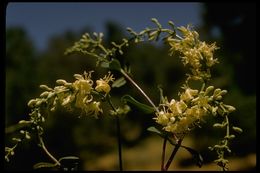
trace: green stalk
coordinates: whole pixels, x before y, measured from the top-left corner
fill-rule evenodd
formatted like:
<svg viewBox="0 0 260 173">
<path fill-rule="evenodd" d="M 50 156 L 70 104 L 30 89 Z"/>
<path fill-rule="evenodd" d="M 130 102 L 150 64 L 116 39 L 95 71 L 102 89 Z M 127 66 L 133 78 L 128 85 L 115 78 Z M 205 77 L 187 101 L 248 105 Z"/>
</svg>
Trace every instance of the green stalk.
<svg viewBox="0 0 260 173">
<path fill-rule="evenodd" d="M 121 137 L 120 130 L 121 132 L 120 125 L 120 121 L 118 116 L 116 116 L 116 120 L 117 136 L 118 146 L 119 162 L 119 167 L 120 171 L 123 171 L 122 156 L 122 148 Z M 110 99 L 110 97 L 108 94 L 107 99 L 107 100 L 109 104 L 116 113 L 116 110 L 112 103 Z"/>
<path fill-rule="evenodd" d="M 181 146 L 181 144 L 183 140 L 183 138 L 181 138 L 178 142 L 173 151 L 164 169 L 164 171 L 167 171 L 171 164 L 178 150 Z"/>
<path fill-rule="evenodd" d="M 45 145 L 42 138 L 40 134 L 38 134 L 38 136 L 40 143 L 41 148 L 45 151 L 45 152 L 51 159 L 52 160 L 54 161 L 56 165 L 61 166 L 60 162 L 49 152 L 45 146 Z"/>
<path fill-rule="evenodd" d="M 164 167 L 165 153 L 167 141 L 167 138 L 164 138 L 163 144 L 162 157 L 161 167 L 161 171 L 164 171 Z"/>
<path fill-rule="evenodd" d="M 141 93 L 148 101 L 156 111 L 156 112 L 160 112 L 159 111 L 158 109 L 152 101 L 146 94 L 138 85 L 123 69 L 120 69 L 120 72 L 134 85 Z"/>
</svg>

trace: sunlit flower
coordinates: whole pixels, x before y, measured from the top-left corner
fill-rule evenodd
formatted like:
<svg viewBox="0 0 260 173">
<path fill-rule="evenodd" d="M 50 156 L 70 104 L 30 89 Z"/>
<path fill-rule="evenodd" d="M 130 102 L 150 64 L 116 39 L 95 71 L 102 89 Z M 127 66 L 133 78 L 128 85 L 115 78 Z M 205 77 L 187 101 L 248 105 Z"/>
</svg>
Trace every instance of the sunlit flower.
<svg viewBox="0 0 260 173">
<path fill-rule="evenodd" d="M 108 94 L 110 92 L 111 88 L 109 84 L 109 82 L 114 80 L 113 76 L 109 71 L 109 74 L 107 75 L 102 79 L 97 80 L 96 82 L 97 86 L 95 88 L 96 91 L 101 92 L 105 92 L 103 93 Z"/>
<path fill-rule="evenodd" d="M 190 118 L 193 117 L 197 120 L 199 120 L 204 116 L 206 115 L 206 111 L 202 108 L 201 108 L 197 105 L 193 106 L 192 107 L 187 109 L 185 113 L 185 116 L 190 117 Z"/>
<path fill-rule="evenodd" d="M 91 79 L 91 73 L 93 72 L 86 73 L 85 71 L 84 73 L 84 74 L 85 77 L 81 76 L 83 75 L 75 74 L 74 76 L 77 80 L 72 84 L 75 89 L 80 92 L 80 95 L 85 95 L 90 93 L 93 88 L 92 89 L 93 81 Z"/>
<path fill-rule="evenodd" d="M 204 57 L 206 61 L 206 65 L 209 67 L 210 67 L 217 63 L 218 62 L 216 58 L 215 60 L 213 57 L 213 53 L 217 48 L 215 44 L 216 43 L 214 43 L 210 45 L 209 45 L 204 42 L 200 42 L 199 46 L 198 47 L 198 51 L 200 51 L 203 56 Z"/>
<path fill-rule="evenodd" d="M 198 90 L 194 90 L 189 88 L 187 88 L 184 93 L 183 92 L 180 96 L 180 99 L 184 101 L 184 102 L 188 102 L 192 99 L 198 94 Z"/>
<path fill-rule="evenodd" d="M 179 115 L 183 113 L 183 112 L 187 107 L 187 105 L 181 100 L 182 101 L 178 101 L 176 102 L 173 98 L 169 104 L 169 108 L 174 115 Z"/>
<path fill-rule="evenodd" d="M 159 111 L 161 112 L 157 113 L 157 117 L 155 118 L 157 123 L 162 124 L 160 125 L 166 126 L 169 122 L 170 118 L 169 120 L 170 115 L 171 117 L 170 113 L 167 113 L 163 111 Z"/>
<path fill-rule="evenodd" d="M 94 116 L 96 119 L 98 114 L 99 115 L 101 113 L 103 113 L 103 111 L 100 107 L 100 102 L 94 101 L 86 105 L 84 111 L 87 113 L 85 114 L 90 114 Z"/>
<path fill-rule="evenodd" d="M 218 62 L 217 59 L 214 59 L 213 54 L 214 52 L 217 48 L 215 44 L 215 43 L 209 45 L 204 42 L 199 41 L 199 34 L 195 31 L 191 30 L 188 25 L 188 27 L 187 28 L 183 27 L 179 27 L 178 29 L 181 33 L 182 34 L 182 38 L 178 38 L 168 37 L 167 42 L 169 43 L 170 47 L 170 55 L 171 55 L 176 51 L 180 53 L 181 58 L 184 65 L 189 65 L 191 68 L 191 77 L 188 79 L 199 80 L 206 79 L 210 78 L 210 73 L 209 68 Z"/>
</svg>

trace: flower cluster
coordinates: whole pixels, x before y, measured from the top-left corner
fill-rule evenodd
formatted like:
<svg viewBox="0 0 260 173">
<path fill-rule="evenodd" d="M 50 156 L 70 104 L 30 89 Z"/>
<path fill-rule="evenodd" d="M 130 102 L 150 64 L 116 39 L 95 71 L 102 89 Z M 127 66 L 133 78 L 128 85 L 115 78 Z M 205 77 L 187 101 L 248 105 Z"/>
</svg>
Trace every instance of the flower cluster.
<svg viewBox="0 0 260 173">
<path fill-rule="evenodd" d="M 59 85 L 52 89 L 45 85 L 41 85 L 40 87 L 46 90 L 40 96 L 40 98 L 33 99 L 29 101 L 28 106 L 34 109 L 30 116 L 37 114 L 36 117 L 39 116 L 44 122 L 44 117 L 40 116 L 39 108 L 42 107 L 47 108 L 53 111 L 60 105 L 69 109 L 70 110 L 74 108 L 74 107 L 82 110 L 82 113 L 89 115 L 94 115 L 97 119 L 97 115 L 103 112 L 100 106 L 101 102 L 94 100 L 93 93 L 94 89 L 93 87 L 94 83 L 92 79 L 91 80 L 91 75 L 92 71 L 88 72 L 84 72 L 84 75 L 78 74 L 73 75 L 77 79 L 72 84 L 62 79 L 59 79 L 55 82 Z M 102 79 L 97 80 L 95 90 L 100 93 L 108 94 L 111 90 L 109 82 L 114 80 L 113 75 L 109 74 Z"/>
<path fill-rule="evenodd" d="M 170 53 L 171 55 L 176 51 L 180 52 L 183 64 L 185 65 L 189 65 L 191 68 L 192 78 L 195 79 L 209 79 L 210 77 L 210 73 L 209 68 L 211 67 L 218 62 L 217 59 L 213 59 L 213 53 L 217 48 L 215 44 L 215 43 L 209 45 L 199 40 L 199 35 L 196 31 L 192 31 L 189 27 L 185 28 L 186 27 L 178 27 L 178 30 L 182 33 L 183 37 L 183 38 L 179 39 L 172 37 L 168 37 L 167 40 L 171 48 L 170 49 Z"/>
<path fill-rule="evenodd" d="M 56 82 L 58 85 L 53 88 L 53 89 L 45 85 L 40 85 L 41 89 L 46 90 L 41 93 L 39 98 L 32 99 L 28 102 L 28 106 L 31 108 L 30 119 L 29 121 L 21 120 L 18 124 L 32 125 L 32 129 L 37 131 L 38 135 L 42 135 L 44 130 L 41 124 L 45 122 L 46 117 L 44 114 L 49 111 L 54 111 L 60 106 L 72 110 L 75 108 L 81 110 L 82 114 L 88 115 L 92 115 L 96 118 L 98 118 L 98 115 L 104 111 L 100 108 L 101 102 L 94 99 L 94 94 L 105 96 L 109 93 L 111 89 L 109 83 L 109 82 L 114 81 L 113 75 L 110 72 L 102 78 L 96 81 L 96 85 L 94 89 L 94 83 L 91 77 L 92 71 L 88 72 L 84 72 L 84 75 L 79 74 L 75 74 L 74 76 L 76 80 L 72 83 L 70 83 L 62 79 L 58 79 Z M 21 138 L 12 138 L 17 143 L 12 147 L 5 147 L 5 158 L 8 162 L 10 156 L 14 155 L 14 151 L 17 146 L 25 139 L 30 139 L 30 132 L 26 130 L 22 130 L 19 132 L 25 136 Z"/>
<path fill-rule="evenodd" d="M 156 113 L 156 117 L 154 118 L 158 124 L 162 125 L 164 130 L 170 132 L 174 134 L 178 137 L 178 136 L 186 133 L 189 131 L 202 120 L 205 115 L 210 114 L 216 115 L 218 113 L 226 112 L 231 112 L 236 109 L 232 106 L 223 104 L 221 101 L 223 95 L 227 93 L 227 90 L 222 90 L 218 88 L 215 91 L 213 85 L 208 87 L 204 90 L 199 91 L 195 89 L 192 89 L 186 86 L 184 86 L 185 91 L 179 94 L 181 100 L 177 101 L 173 99 L 169 102 L 167 98 L 163 99 L 159 107 L 159 112 Z M 213 89 L 215 92 L 212 93 Z"/>
</svg>

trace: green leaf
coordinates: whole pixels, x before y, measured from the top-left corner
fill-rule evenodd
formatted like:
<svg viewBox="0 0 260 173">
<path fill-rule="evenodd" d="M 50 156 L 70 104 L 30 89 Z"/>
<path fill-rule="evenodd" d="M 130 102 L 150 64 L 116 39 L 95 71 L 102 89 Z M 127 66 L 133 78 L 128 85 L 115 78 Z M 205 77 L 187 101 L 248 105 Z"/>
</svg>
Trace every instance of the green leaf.
<svg viewBox="0 0 260 173">
<path fill-rule="evenodd" d="M 100 66 L 104 68 L 108 68 L 112 70 L 116 70 L 120 71 L 121 67 L 120 63 L 117 59 L 113 59 L 109 62 L 103 61 L 100 63 Z"/>
<path fill-rule="evenodd" d="M 154 108 L 145 104 L 139 102 L 129 95 L 125 95 L 120 99 L 123 101 L 132 103 L 134 105 L 145 113 L 148 114 L 152 113 L 156 110 Z"/>
<path fill-rule="evenodd" d="M 33 169 L 47 168 L 51 168 L 57 166 L 57 165 L 53 163 L 44 162 L 40 162 L 38 163 L 33 166 Z"/>
<path fill-rule="evenodd" d="M 112 59 L 112 60 L 109 64 L 109 68 L 111 69 L 120 71 L 121 67 L 120 62 L 116 59 Z"/>
<path fill-rule="evenodd" d="M 103 60 L 100 64 L 101 67 L 105 68 L 109 68 L 109 62 L 104 61 Z"/>
<path fill-rule="evenodd" d="M 169 137 L 171 134 L 170 132 L 164 131 L 157 128 L 153 126 L 152 126 L 148 128 L 147 129 L 147 130 L 156 134 L 165 139 L 166 138 L 172 145 L 176 146 L 177 144 L 178 143 L 174 142 L 174 140 Z"/>
<path fill-rule="evenodd" d="M 126 81 L 124 77 L 122 77 L 118 79 L 113 82 L 112 87 L 115 88 L 115 87 L 118 88 L 122 86 L 126 83 Z"/>
<path fill-rule="evenodd" d="M 156 134 L 164 138 L 165 136 L 161 131 L 153 126 L 152 126 L 148 128 L 147 129 L 147 130 Z"/>
<path fill-rule="evenodd" d="M 191 154 L 193 158 L 196 163 L 197 166 L 202 167 L 203 163 L 203 159 L 200 153 L 193 149 L 189 147 L 184 146 L 180 146 L 184 148 L 189 152 L 191 153 L 189 154 Z"/>
</svg>

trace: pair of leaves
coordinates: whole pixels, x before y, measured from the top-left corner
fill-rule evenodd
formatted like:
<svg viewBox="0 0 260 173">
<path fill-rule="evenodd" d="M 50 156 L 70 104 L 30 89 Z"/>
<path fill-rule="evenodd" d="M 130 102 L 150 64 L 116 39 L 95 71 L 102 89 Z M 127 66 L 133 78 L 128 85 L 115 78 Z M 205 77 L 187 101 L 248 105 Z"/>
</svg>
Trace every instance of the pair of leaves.
<svg viewBox="0 0 260 173">
<path fill-rule="evenodd" d="M 198 167 L 202 167 L 203 163 L 203 159 L 200 153 L 197 151 L 189 147 L 181 145 L 180 147 L 181 147 L 187 150 L 192 156 L 195 162 Z M 177 143 L 173 141 L 173 140 L 169 138 L 169 133 L 161 130 L 152 126 L 151 128 L 150 126 L 147 130 L 156 134 L 165 139 L 166 138 L 172 145 L 176 146 L 177 144 Z"/>
<path fill-rule="evenodd" d="M 101 67 L 106 68 L 110 68 L 108 69 L 120 71 L 121 70 L 121 66 L 120 62 L 116 59 L 112 59 L 111 61 L 107 62 L 105 61 L 101 62 Z"/>
<path fill-rule="evenodd" d="M 77 165 L 79 162 L 79 158 L 75 156 L 65 156 L 67 157 L 63 157 L 59 159 L 60 164 L 61 162 L 61 167 L 65 170 L 68 165 L 65 164 L 72 163 L 73 165 Z M 41 162 L 38 163 L 33 166 L 34 169 L 41 169 L 46 168 L 53 169 L 51 168 L 56 168 L 60 167 L 55 163 Z"/>
<path fill-rule="evenodd" d="M 125 95 L 120 99 L 124 102 L 128 102 L 132 104 L 142 111 L 144 111 L 142 112 L 146 114 L 150 114 L 156 111 L 155 110 L 153 107 L 152 107 L 145 104 L 141 103 L 132 97 L 133 96 L 127 95 Z"/>
</svg>

